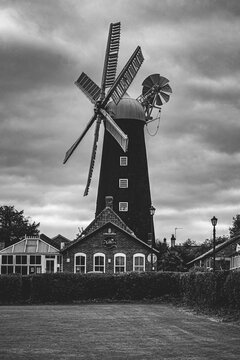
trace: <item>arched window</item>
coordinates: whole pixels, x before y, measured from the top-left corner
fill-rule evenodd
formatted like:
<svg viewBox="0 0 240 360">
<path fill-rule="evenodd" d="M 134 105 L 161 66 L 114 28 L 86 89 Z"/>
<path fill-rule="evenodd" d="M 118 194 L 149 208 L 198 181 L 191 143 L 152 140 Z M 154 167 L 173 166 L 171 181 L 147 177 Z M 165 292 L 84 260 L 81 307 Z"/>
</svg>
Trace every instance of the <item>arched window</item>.
<svg viewBox="0 0 240 360">
<path fill-rule="evenodd" d="M 82 253 L 76 253 L 74 259 L 74 273 L 86 273 L 86 254 Z"/>
<path fill-rule="evenodd" d="M 136 253 L 138 254 L 134 254 L 133 259 L 133 271 L 140 272 L 145 271 L 145 255 L 140 253 Z"/>
<path fill-rule="evenodd" d="M 95 255 L 94 253 L 93 271 L 95 272 L 99 272 L 99 271 L 104 273 L 105 271 L 105 254 L 101 253 L 96 253 Z"/>
<path fill-rule="evenodd" d="M 114 273 L 126 272 L 126 255 L 122 253 L 118 253 L 114 255 Z"/>
</svg>

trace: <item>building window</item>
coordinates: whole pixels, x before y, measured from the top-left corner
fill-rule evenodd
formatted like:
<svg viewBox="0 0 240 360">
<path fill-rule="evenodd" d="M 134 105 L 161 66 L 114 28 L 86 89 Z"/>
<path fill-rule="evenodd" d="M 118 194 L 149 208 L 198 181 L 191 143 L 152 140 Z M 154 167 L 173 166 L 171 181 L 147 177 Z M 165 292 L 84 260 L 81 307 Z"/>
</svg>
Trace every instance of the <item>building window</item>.
<svg viewBox="0 0 240 360">
<path fill-rule="evenodd" d="M 13 255 L 2 255 L 2 264 L 7 265 L 12 265 L 13 263 Z"/>
<path fill-rule="evenodd" d="M 120 166 L 127 166 L 128 164 L 128 157 L 124 156 L 121 156 L 120 159 Z"/>
<path fill-rule="evenodd" d="M 128 179 L 124 178 L 126 179 L 119 179 L 119 188 L 128 188 Z"/>
<path fill-rule="evenodd" d="M 105 270 L 105 255 L 101 253 L 98 253 L 94 254 L 94 272 L 103 272 L 104 274 Z"/>
<path fill-rule="evenodd" d="M 133 259 L 133 271 L 140 272 L 145 271 L 145 257 L 144 255 L 139 253 L 140 254 L 134 254 Z"/>
<path fill-rule="evenodd" d="M 2 259 L 1 274 L 12 274 L 13 272 L 13 255 L 2 255 Z"/>
<path fill-rule="evenodd" d="M 29 274 L 38 274 L 42 272 L 41 259 L 41 255 L 30 255 L 30 259 Z"/>
<path fill-rule="evenodd" d="M 27 275 L 27 255 L 16 255 L 16 261 L 15 272 L 16 274 Z"/>
<path fill-rule="evenodd" d="M 79 253 L 75 254 L 75 267 L 74 272 L 77 273 L 86 273 L 86 254 L 82 253 Z"/>
<path fill-rule="evenodd" d="M 121 253 L 118 253 L 114 255 L 114 272 L 117 273 L 126 272 L 126 255 Z"/>
<path fill-rule="evenodd" d="M 119 211 L 122 212 L 127 212 L 128 210 L 128 202 L 119 202 Z"/>
<path fill-rule="evenodd" d="M 15 267 L 15 272 L 16 274 L 27 275 L 27 266 L 23 266 L 17 265 Z"/>
<path fill-rule="evenodd" d="M 27 255 L 16 255 L 16 264 L 19 265 L 26 265 L 27 263 Z"/>
</svg>

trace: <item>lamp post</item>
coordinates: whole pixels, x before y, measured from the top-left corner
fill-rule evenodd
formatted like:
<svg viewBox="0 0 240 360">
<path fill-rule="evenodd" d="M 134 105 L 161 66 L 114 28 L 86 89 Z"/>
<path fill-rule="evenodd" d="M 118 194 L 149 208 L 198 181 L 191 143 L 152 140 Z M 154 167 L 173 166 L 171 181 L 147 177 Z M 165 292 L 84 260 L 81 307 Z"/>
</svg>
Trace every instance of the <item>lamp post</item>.
<svg viewBox="0 0 240 360">
<path fill-rule="evenodd" d="M 211 220 L 211 221 L 213 228 L 213 272 L 215 272 L 215 255 L 216 239 L 216 227 L 218 219 L 214 216 Z"/>
<path fill-rule="evenodd" d="M 153 271 L 153 254 L 152 250 L 153 246 L 153 217 L 155 213 L 155 209 L 156 210 L 153 206 L 152 204 L 150 208 L 149 211 L 150 209 L 151 223 L 151 271 Z"/>
</svg>

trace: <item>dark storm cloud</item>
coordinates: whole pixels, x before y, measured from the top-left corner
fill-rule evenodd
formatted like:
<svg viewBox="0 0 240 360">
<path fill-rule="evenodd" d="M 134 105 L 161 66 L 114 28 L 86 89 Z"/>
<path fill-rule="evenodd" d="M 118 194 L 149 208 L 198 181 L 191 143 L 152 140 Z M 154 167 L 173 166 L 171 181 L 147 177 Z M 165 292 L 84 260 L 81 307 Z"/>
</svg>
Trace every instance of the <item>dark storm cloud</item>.
<svg viewBox="0 0 240 360">
<path fill-rule="evenodd" d="M 0 93 L 1 97 L 8 97 L 9 95 L 20 94 L 34 90 L 38 90 L 44 87 L 56 87 L 66 85 L 69 81 L 69 73 L 71 76 L 72 69 L 75 65 L 69 55 L 70 54 L 63 53 L 58 49 L 47 46 L 40 46 L 33 44 L 10 42 L 5 47 L 1 47 L 0 52 L 0 65 L 1 87 Z"/>
<path fill-rule="evenodd" d="M 211 78 L 216 78 L 224 76 L 233 76 L 239 73 L 239 67 L 240 45 L 238 45 L 237 36 L 234 31 L 230 31 L 230 36 L 226 33 L 223 24 L 221 33 L 214 33 L 209 33 L 209 39 L 206 39 L 206 35 L 201 39 L 201 32 L 195 40 L 195 42 L 188 47 L 183 46 L 183 49 L 176 53 L 173 54 L 174 62 L 183 67 L 185 67 L 186 71 Z M 239 33 L 239 22 L 235 32 Z M 233 35 L 233 39 L 229 38 Z"/>
<path fill-rule="evenodd" d="M 178 1 L 174 0 L 152 0 L 148 1 L 142 0 L 133 1 L 125 0 L 118 0 L 114 2 L 114 9 L 112 9 L 111 2 L 112 1 L 104 0 L 96 2 L 100 4 L 103 12 L 106 7 L 112 10 L 115 17 L 118 13 L 119 19 L 128 23 L 128 30 L 134 28 L 143 33 L 149 28 L 152 28 L 152 38 L 156 37 L 155 29 L 155 25 L 167 25 L 170 31 L 172 26 L 176 26 L 180 29 L 181 27 L 186 25 L 187 22 L 199 23 L 203 22 L 204 27 L 204 21 L 210 19 L 210 23 L 218 19 L 230 21 L 238 18 L 240 11 L 240 5 L 238 0 L 232 0 L 228 1 L 222 0 L 196 0 L 192 1 L 186 0 L 182 0 Z M 164 40 L 161 36 L 159 33 L 159 40 Z M 93 16 L 95 16 L 94 9 L 93 10 Z M 182 40 L 184 43 L 184 38 Z"/>
</svg>

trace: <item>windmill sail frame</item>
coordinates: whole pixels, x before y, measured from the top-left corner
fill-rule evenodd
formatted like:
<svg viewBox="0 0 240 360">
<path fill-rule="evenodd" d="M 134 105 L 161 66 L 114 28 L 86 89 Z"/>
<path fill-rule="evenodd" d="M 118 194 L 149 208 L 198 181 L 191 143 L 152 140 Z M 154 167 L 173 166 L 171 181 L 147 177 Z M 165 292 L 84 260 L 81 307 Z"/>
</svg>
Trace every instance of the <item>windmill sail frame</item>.
<svg viewBox="0 0 240 360">
<path fill-rule="evenodd" d="M 116 105 L 117 105 L 131 84 L 142 64 L 144 59 L 140 46 L 137 47 L 128 61 L 115 80 L 116 74 L 120 41 L 120 31 L 121 27 L 120 22 L 110 24 L 108 38 L 105 55 L 101 85 L 101 89 L 86 73 L 82 72 L 75 84 L 88 98 L 94 105 L 94 114 L 88 123 L 84 131 L 66 153 L 64 163 L 66 163 L 97 118 L 94 136 L 94 140 L 88 175 L 86 188 L 84 194 L 87 196 L 92 177 L 96 154 L 101 120 L 104 118 L 106 129 L 126 153 L 128 146 L 128 136 L 124 133 L 107 112 L 105 108 L 111 97 Z M 105 96 L 105 91 L 108 87 L 109 89 Z"/>
</svg>

